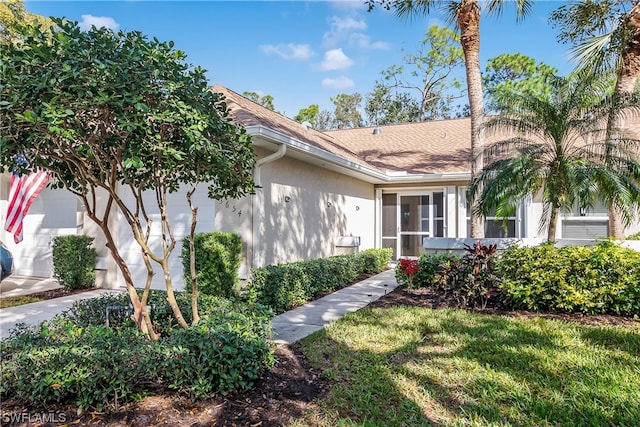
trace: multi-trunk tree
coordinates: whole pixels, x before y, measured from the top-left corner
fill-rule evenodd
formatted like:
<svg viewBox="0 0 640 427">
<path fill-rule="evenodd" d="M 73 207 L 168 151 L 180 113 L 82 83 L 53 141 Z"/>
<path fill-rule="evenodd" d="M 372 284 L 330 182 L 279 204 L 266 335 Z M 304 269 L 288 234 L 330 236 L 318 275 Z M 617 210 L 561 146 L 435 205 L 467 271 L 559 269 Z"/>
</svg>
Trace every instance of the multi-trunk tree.
<svg viewBox="0 0 640 427">
<path fill-rule="evenodd" d="M 195 228 L 197 207 L 192 205 L 190 197 L 200 183 L 207 186 L 209 197 L 217 199 L 239 197 L 254 190 L 252 175 L 255 159 L 250 138 L 243 128 L 233 123 L 222 95 L 208 91 L 205 70 L 185 63 L 185 54 L 168 43 L 148 39 L 139 32 L 116 32 L 102 28 L 81 32 L 76 23 L 55 19 L 55 28 L 51 33 L 29 25 L 16 25 L 14 30 L 21 43 L 4 43 L 0 60 L 0 162 L 6 167 L 14 167 L 16 156 L 24 156 L 32 168 L 41 166 L 52 173 L 51 186 L 66 188 L 82 200 L 87 214 L 103 231 L 110 252 L 122 273 L 134 308 L 133 319 L 153 338 L 157 337 L 145 308 L 155 267 L 159 266 L 166 285 L 167 297 L 180 326 L 189 326 L 176 303 L 168 260 L 177 243 L 167 211 L 167 197 L 171 192 L 183 191 L 193 212 L 192 235 Z M 109 219 L 118 211 L 130 227 L 148 271 L 146 283 L 134 283 L 129 268 L 121 255 Z M 157 250 L 150 240 L 152 227 L 159 227 L 161 236 Z M 196 287 L 193 302 L 198 301 Z M 144 289 L 140 297 L 136 288 Z"/>
</svg>

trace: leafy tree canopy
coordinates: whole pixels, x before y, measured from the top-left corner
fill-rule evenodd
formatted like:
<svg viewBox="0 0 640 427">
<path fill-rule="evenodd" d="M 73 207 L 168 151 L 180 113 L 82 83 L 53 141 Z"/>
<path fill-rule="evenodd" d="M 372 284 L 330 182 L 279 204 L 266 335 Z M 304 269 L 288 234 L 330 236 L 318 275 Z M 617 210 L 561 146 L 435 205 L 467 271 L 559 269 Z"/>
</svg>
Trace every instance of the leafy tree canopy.
<svg viewBox="0 0 640 427">
<path fill-rule="evenodd" d="M 274 103 L 273 104 L 274 99 L 273 96 L 267 94 L 267 95 L 260 96 L 257 92 L 246 91 L 241 94 L 245 97 L 256 103 L 261 105 L 266 108 L 273 111 L 275 110 Z"/>
<path fill-rule="evenodd" d="M 245 129 L 233 123 L 223 96 L 208 89 L 204 69 L 186 64 L 184 53 L 173 48 L 173 44 L 148 39 L 139 32 L 115 32 L 101 27 L 82 32 L 76 23 L 54 19 L 55 29 L 47 34 L 37 26 L 16 24 L 15 31 L 20 43 L 4 43 L 0 65 L 0 163 L 6 167 L 15 165 L 17 157 L 24 156 L 32 167 L 43 167 L 52 172 L 52 186 L 67 188 L 82 200 L 88 216 L 99 225 L 107 240 L 107 246 L 123 274 L 134 308 L 134 320 L 153 338 L 157 337 L 144 307 L 153 274 L 152 260 L 161 266 L 170 304 L 180 325 L 188 327 L 174 298 L 168 261 L 176 243 L 167 212 L 167 194 L 178 190 L 185 184 L 189 185 L 188 199 L 199 183 L 207 183 L 210 197 L 218 199 L 239 197 L 254 190 L 253 173 L 255 154 Z M 130 226 L 149 274 L 142 299 L 137 295 L 128 267 L 120 254 L 109 224 L 110 206 L 115 206 Z M 161 250 L 152 250 L 150 245 L 151 221 L 148 213 L 152 210 L 160 212 Z M 145 190 L 151 190 L 155 196 L 150 203 L 142 196 Z M 102 197 L 103 205 L 96 202 Z"/>
<path fill-rule="evenodd" d="M 252 190 L 251 169 L 255 161 L 249 137 L 244 130 L 232 123 L 222 96 L 208 90 L 204 70 L 185 63 L 185 54 L 173 48 L 173 42 L 150 41 L 139 32 L 115 32 L 103 28 L 82 32 L 75 23 L 55 19 L 57 28 L 50 41 L 37 27 L 17 26 L 23 43 L 4 47 L 0 68 L 3 79 L 0 108 L 0 159 L 4 165 L 11 164 L 15 154 L 25 155 L 33 166 L 42 166 L 54 172 L 60 179 L 81 192 L 88 182 L 100 185 L 110 181 L 114 172 L 119 180 L 143 189 L 153 188 L 160 183 L 175 192 L 180 183 L 197 180 L 211 183 L 211 196 L 218 198 L 233 197 Z"/>
<path fill-rule="evenodd" d="M 512 98 L 514 94 L 521 94 L 527 96 L 536 96 L 545 97 L 549 96 L 552 89 L 548 82 L 558 73 L 556 69 L 544 63 L 537 63 L 534 59 L 522 54 L 502 54 L 489 60 L 483 78 L 484 89 L 487 100 L 489 110 L 495 111 L 499 108 L 509 107 L 509 103 L 501 102 L 501 98 Z"/>
</svg>

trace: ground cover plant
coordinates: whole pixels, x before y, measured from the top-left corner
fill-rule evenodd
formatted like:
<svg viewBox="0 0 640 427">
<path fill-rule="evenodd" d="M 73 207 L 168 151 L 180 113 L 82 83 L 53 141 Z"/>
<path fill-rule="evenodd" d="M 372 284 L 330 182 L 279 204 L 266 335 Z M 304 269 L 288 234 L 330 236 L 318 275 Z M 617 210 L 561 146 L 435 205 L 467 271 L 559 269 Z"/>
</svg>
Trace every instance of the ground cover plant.
<svg viewBox="0 0 640 427">
<path fill-rule="evenodd" d="M 178 325 L 167 302 L 166 292 L 156 291 L 151 293 L 149 301 L 150 314 L 158 327 L 159 340 L 151 340 L 137 328 L 131 317 L 133 311 L 127 294 L 110 295 L 78 302 L 64 314 L 34 327 L 25 326 L 14 329 L 8 338 L 0 341 L 0 398 L 4 401 L 17 400 L 40 412 L 51 405 L 74 404 L 78 414 L 93 408 L 100 410 L 112 410 L 124 403 L 138 400 L 142 396 L 172 392 L 194 400 L 248 389 L 272 363 L 273 346 L 269 342 L 271 311 L 259 306 L 249 306 L 220 297 L 200 295 L 201 318 L 198 324 L 185 329 Z M 187 315 L 192 296 L 178 293 L 177 300 Z"/>
</svg>

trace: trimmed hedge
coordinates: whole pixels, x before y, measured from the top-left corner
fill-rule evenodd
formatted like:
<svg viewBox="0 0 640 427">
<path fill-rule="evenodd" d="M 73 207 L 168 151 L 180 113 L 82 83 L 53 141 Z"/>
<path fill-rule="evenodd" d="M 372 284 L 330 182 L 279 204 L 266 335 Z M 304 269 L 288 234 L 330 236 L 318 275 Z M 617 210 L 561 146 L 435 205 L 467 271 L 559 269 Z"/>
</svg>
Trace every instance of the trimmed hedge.
<svg viewBox="0 0 640 427">
<path fill-rule="evenodd" d="M 202 318 L 198 325 L 184 329 L 161 323 L 159 328 L 165 332 L 158 341 L 152 341 L 132 326 L 126 315 L 114 319 L 110 327 L 105 326 L 102 308 L 124 302 L 110 297 L 83 301 L 70 312 L 35 327 L 23 327 L 14 330 L 9 338 L 0 342 L 0 399 L 4 400 L 13 397 L 23 399 L 35 408 L 44 408 L 49 404 L 70 403 L 78 405 L 80 412 L 93 407 L 101 410 L 134 400 L 143 395 L 160 391 L 176 391 L 196 399 L 247 389 L 273 361 L 272 349 L 269 341 L 271 312 L 258 306 L 253 307 L 221 298 L 205 297 L 200 305 Z M 162 317 L 166 310 L 158 300 L 151 316 Z"/>
<path fill-rule="evenodd" d="M 95 280 L 96 276 L 95 271 L 97 255 L 96 250 L 91 246 L 95 238 L 84 235 L 66 235 L 54 237 L 52 246 L 53 268 L 53 275 L 64 288 L 71 289 L 85 289 L 95 286 Z"/>
<path fill-rule="evenodd" d="M 543 245 L 536 247 L 512 247 L 503 252 L 495 264 L 495 271 L 501 280 L 499 286 L 504 304 L 509 308 L 537 311 L 566 312 L 579 312 L 587 314 L 609 314 L 640 317 L 640 252 L 618 246 L 610 242 L 603 242 L 592 247 L 576 246 L 557 248 L 550 245 Z"/>
<path fill-rule="evenodd" d="M 252 270 L 253 277 L 242 296 L 251 303 L 258 303 L 271 308 L 275 314 L 279 314 L 303 304 L 325 293 L 329 293 L 346 286 L 356 280 L 360 274 L 380 272 L 385 269 L 392 257 L 392 249 L 369 249 L 357 254 L 341 255 L 332 257 L 264 267 Z"/>
<path fill-rule="evenodd" d="M 229 232 L 211 232 L 209 233 L 195 233 L 194 242 L 196 256 L 195 263 L 197 281 L 200 293 L 224 297 L 232 296 L 239 281 L 237 272 L 241 264 L 242 240 L 239 235 Z M 192 286 L 190 263 L 190 257 L 189 236 L 184 238 L 181 255 L 183 266 L 185 290 L 190 293 Z"/>
</svg>

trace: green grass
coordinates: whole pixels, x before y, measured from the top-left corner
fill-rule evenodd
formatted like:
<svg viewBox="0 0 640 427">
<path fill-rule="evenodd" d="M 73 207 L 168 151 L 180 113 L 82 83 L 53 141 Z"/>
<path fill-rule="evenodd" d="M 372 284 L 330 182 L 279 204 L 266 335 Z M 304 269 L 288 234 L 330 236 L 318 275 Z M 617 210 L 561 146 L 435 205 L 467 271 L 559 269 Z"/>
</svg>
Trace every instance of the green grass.
<svg viewBox="0 0 640 427">
<path fill-rule="evenodd" d="M 5 308 L 17 306 L 31 303 L 40 301 L 43 299 L 39 298 L 30 296 L 22 296 L 4 297 L 0 298 L 0 308 Z"/>
<path fill-rule="evenodd" d="M 335 382 L 329 397 L 320 402 L 319 408 L 300 422 L 331 426 L 410 426 L 433 425 L 456 426 L 637 426 L 640 419 L 640 328 L 586 326 L 541 318 L 527 319 L 483 315 L 456 310 L 435 310 L 397 307 L 392 309 L 366 309 L 353 313 L 302 341 L 304 352 L 314 366 L 321 369 Z"/>
</svg>

